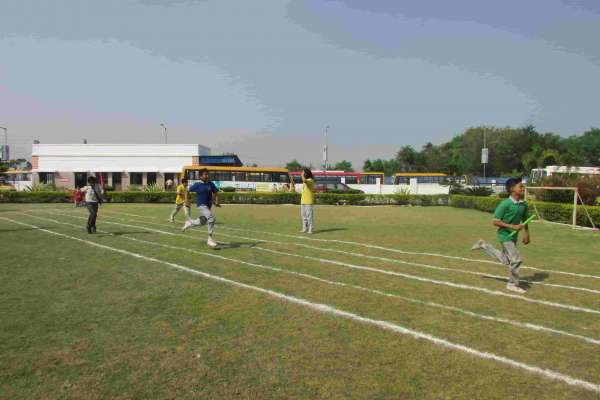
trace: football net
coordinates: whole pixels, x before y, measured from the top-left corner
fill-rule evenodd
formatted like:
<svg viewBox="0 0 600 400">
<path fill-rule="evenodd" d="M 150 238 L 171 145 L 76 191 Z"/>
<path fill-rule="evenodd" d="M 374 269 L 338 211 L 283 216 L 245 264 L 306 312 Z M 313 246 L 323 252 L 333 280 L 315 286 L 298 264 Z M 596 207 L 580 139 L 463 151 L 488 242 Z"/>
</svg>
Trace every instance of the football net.
<svg viewBox="0 0 600 400">
<path fill-rule="evenodd" d="M 596 229 L 597 225 L 600 221 L 594 221 L 584 203 L 576 187 L 526 187 L 525 192 L 525 200 L 528 202 L 530 210 L 534 212 L 539 220 L 571 226 L 573 228 L 589 228 Z M 537 203 L 542 201 L 543 204 Z"/>
</svg>

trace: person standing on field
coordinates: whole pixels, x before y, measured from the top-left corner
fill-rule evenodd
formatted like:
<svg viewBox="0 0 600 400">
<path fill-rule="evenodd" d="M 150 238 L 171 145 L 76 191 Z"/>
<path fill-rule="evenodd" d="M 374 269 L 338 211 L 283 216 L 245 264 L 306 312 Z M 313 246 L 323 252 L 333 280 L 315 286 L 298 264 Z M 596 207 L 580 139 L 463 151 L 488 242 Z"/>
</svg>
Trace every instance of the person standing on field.
<svg viewBox="0 0 600 400">
<path fill-rule="evenodd" d="M 301 175 L 303 185 L 301 199 L 301 215 L 303 227 L 301 233 L 313 234 L 313 213 L 314 195 L 313 193 L 315 185 L 313 174 L 310 169 L 304 168 Z"/>
<path fill-rule="evenodd" d="M 103 202 L 102 197 L 103 192 L 102 187 L 98 184 L 95 176 L 90 176 L 87 180 L 88 185 L 79 190 L 85 195 L 85 203 L 89 213 L 87 224 L 87 230 L 88 234 L 96 233 L 96 222 L 98 213 L 99 205 Z"/>
<path fill-rule="evenodd" d="M 521 224 L 527 219 L 528 213 L 528 204 L 523 200 L 524 192 L 524 188 L 521 179 L 512 178 L 507 180 L 506 187 L 509 197 L 501 202 L 495 210 L 493 223 L 498 229 L 497 231 L 502 251 L 497 250 L 494 246 L 480 239 L 472 246 L 472 250 L 483 250 L 489 255 L 509 267 L 509 279 L 506 289 L 512 291 L 519 293 L 525 293 L 526 290 L 519 286 L 519 268 L 523 261 L 517 246 L 518 232 L 524 229 L 523 245 L 529 245 L 530 239 L 528 225 Z M 514 230 L 517 233 L 513 235 Z"/>
<path fill-rule="evenodd" d="M 214 214 L 211 210 L 213 203 L 215 207 L 220 207 L 218 196 L 219 189 L 209 179 L 207 170 L 200 170 L 200 181 L 193 184 L 185 191 L 184 198 L 184 203 L 186 207 L 190 208 L 189 193 L 196 193 L 196 206 L 200 216 L 194 220 L 190 219 L 186 220 L 182 229 L 184 232 L 192 226 L 200 226 L 208 224 L 208 236 L 207 245 L 213 248 L 217 247 L 217 243 L 213 239 L 215 221 L 216 221 Z"/>
<path fill-rule="evenodd" d="M 188 182 L 187 178 L 183 178 L 179 184 L 176 189 L 176 194 L 177 192 L 175 203 L 175 207 L 170 215 L 169 222 L 173 223 L 176 215 L 183 207 L 184 209 L 184 213 L 186 221 L 191 219 L 189 206 L 185 206 L 185 194 L 187 191 L 187 186 Z"/>
</svg>

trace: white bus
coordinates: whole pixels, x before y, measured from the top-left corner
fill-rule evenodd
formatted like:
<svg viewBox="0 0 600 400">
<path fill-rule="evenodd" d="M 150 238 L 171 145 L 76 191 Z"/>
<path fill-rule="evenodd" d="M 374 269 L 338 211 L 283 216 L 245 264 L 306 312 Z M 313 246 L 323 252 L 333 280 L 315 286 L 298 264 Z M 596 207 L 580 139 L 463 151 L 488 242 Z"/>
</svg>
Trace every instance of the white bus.
<svg viewBox="0 0 600 400">
<path fill-rule="evenodd" d="M 579 167 L 557 166 L 549 166 L 542 168 L 532 169 L 530 177 L 532 182 L 538 182 L 542 180 L 546 177 L 560 174 L 571 175 L 600 175 L 600 167 Z"/>
</svg>

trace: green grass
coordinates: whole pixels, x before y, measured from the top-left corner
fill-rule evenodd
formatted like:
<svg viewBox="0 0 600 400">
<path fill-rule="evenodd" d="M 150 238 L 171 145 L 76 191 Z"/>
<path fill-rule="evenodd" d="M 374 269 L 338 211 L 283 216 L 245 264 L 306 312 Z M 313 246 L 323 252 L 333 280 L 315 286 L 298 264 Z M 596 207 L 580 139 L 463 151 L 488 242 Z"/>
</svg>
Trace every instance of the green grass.
<svg viewBox="0 0 600 400">
<path fill-rule="evenodd" d="M 500 265 L 419 254 L 408 254 L 344 243 L 297 239 L 300 223 L 298 206 L 226 206 L 217 210 L 216 240 L 225 242 L 218 251 L 206 248 L 204 227 L 181 234 L 180 225 L 167 223 L 170 205 L 105 205 L 101 210 L 97 228 L 110 233 L 86 234 L 84 226 L 87 211 L 63 205 L 0 205 L 0 211 L 0 399 L 65 398 L 95 398 L 330 399 L 599 399 L 599 394 L 499 363 L 370 325 L 327 314 L 262 293 L 207 279 L 160 264 L 10 222 L 6 218 L 55 232 L 172 263 L 374 319 L 386 321 L 456 343 L 597 384 L 600 380 L 600 346 L 575 338 L 470 316 L 459 310 L 546 327 L 600 340 L 600 315 L 560 308 L 348 266 L 366 267 L 505 293 L 503 281 L 456 270 L 506 276 L 506 269 Z M 331 239 L 366 243 L 388 248 L 419 253 L 431 253 L 485 260 L 485 254 L 469 252 L 470 245 L 480 237 L 497 244 L 490 215 L 476 211 L 443 207 L 346 207 L 324 206 L 315 208 L 316 233 L 310 239 Z M 521 276 L 542 283 L 600 290 L 600 280 L 552 272 L 559 271 L 600 276 L 599 235 L 536 222 L 532 228 L 532 245 L 520 246 L 526 265 L 546 270 L 522 269 Z M 600 293 L 533 284 L 525 297 L 600 311 Z M 235 260 L 301 273 L 306 276 L 259 268 Z M 357 288 L 352 285 L 396 295 L 390 297 Z M 456 308 L 430 307 L 415 300 Z"/>
</svg>

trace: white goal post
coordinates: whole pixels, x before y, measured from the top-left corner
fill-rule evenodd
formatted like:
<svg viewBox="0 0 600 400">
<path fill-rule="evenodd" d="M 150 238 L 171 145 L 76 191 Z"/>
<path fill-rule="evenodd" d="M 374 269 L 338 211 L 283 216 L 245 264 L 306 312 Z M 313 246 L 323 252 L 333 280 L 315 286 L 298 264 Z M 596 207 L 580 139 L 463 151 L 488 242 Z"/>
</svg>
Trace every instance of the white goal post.
<svg viewBox="0 0 600 400">
<path fill-rule="evenodd" d="M 586 208 L 580 195 L 577 187 L 547 187 L 543 186 L 535 187 L 531 187 L 525 186 L 525 200 L 530 201 L 533 194 L 533 200 L 538 200 L 535 195 L 535 191 L 572 191 L 573 193 L 572 199 L 573 199 L 572 223 L 566 225 L 570 225 L 574 229 L 578 228 L 577 221 L 578 203 L 581 205 L 589 220 L 591 224 L 593 229 L 595 229 L 594 223 Z M 532 203 L 533 207 L 538 219 L 545 221 L 544 214 L 540 212 L 534 203 Z"/>
</svg>

